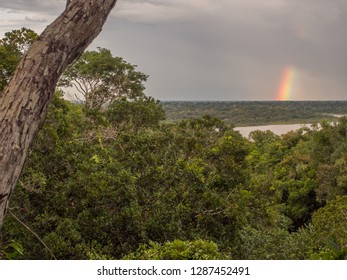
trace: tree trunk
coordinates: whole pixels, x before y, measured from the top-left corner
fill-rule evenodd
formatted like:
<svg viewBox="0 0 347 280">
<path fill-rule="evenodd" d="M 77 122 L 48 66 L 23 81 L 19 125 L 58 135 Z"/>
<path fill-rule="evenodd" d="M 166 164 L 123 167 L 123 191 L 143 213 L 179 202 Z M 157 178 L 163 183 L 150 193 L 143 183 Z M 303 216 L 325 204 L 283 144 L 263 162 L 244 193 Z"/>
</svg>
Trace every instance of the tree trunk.
<svg viewBox="0 0 347 280">
<path fill-rule="evenodd" d="M 8 85 L 0 95 L 0 231 L 5 216 L 11 194 L 21 173 L 30 145 L 37 130 L 44 118 L 58 80 L 61 74 L 72 61 L 79 56 L 100 32 L 110 12 L 115 5 L 117 0 L 73 0 L 68 2 L 65 11 L 50 25 L 46 29 L 23 57 Z"/>
</svg>

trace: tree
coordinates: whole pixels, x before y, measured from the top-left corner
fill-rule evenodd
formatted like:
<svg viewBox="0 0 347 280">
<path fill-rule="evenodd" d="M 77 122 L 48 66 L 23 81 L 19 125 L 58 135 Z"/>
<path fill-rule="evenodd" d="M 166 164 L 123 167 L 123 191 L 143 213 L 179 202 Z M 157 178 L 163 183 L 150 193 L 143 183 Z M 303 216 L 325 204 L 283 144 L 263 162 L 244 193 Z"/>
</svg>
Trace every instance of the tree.
<svg viewBox="0 0 347 280">
<path fill-rule="evenodd" d="M 37 40 L 38 36 L 33 30 L 23 27 L 23 28 L 9 32 L 5 33 L 5 37 L 0 40 L 0 92 L 2 91 L 8 82 L 20 60 L 22 56 L 28 49 L 33 42 Z"/>
<path fill-rule="evenodd" d="M 109 49 L 102 48 L 98 48 L 98 51 L 87 51 L 74 63 L 68 67 L 61 80 L 60 84 L 63 86 L 72 86 L 76 89 L 80 96 L 75 94 L 76 99 L 83 102 L 86 109 L 92 110 L 99 109 L 103 106 L 121 98 L 129 100 L 134 100 L 145 96 L 143 92 L 145 88 L 143 84 L 147 79 L 147 75 L 135 70 L 136 66 L 128 63 L 119 57 L 113 57 Z M 80 99 L 82 94 L 84 100 Z"/>
<path fill-rule="evenodd" d="M 47 28 L 33 44 L 21 60 L 9 83 L 0 95 L 0 224 L 1 229 L 4 217 L 7 211 L 10 197 L 23 167 L 30 146 L 36 132 L 45 116 L 49 104 L 54 92 L 58 79 L 67 67 L 71 63 L 78 57 L 100 32 L 111 10 L 116 5 L 116 0 L 76 0 L 67 2 L 67 6 L 61 15 L 51 24 Z"/>
</svg>

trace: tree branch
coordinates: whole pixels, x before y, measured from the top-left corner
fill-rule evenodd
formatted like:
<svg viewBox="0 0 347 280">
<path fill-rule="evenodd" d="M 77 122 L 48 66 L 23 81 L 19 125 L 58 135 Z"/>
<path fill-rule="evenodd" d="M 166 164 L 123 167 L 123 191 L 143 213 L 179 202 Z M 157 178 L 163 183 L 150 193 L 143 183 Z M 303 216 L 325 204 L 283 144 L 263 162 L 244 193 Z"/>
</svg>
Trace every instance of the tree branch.
<svg viewBox="0 0 347 280">
<path fill-rule="evenodd" d="M 8 211 L 13 218 L 18 222 L 26 229 L 37 238 L 42 245 L 46 248 L 53 258 L 53 259 L 57 260 L 56 256 L 54 254 L 41 238 L 28 226 L 23 222 L 13 213 L 11 209 L 8 210 L 10 211 Z"/>
</svg>

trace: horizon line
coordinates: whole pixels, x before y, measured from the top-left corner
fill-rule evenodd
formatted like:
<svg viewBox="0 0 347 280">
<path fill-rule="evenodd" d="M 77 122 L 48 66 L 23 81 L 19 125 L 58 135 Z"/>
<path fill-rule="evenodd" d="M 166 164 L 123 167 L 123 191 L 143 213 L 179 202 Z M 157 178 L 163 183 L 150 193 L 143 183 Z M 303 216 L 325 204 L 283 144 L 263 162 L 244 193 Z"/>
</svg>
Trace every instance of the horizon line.
<svg viewBox="0 0 347 280">
<path fill-rule="evenodd" d="M 167 100 L 157 99 L 158 101 L 163 102 L 279 102 L 277 103 L 286 102 L 347 102 L 347 99 L 343 100 L 338 99 L 324 100 L 314 100 L 310 99 L 304 100 L 275 100 L 277 99 L 269 100 Z"/>
</svg>

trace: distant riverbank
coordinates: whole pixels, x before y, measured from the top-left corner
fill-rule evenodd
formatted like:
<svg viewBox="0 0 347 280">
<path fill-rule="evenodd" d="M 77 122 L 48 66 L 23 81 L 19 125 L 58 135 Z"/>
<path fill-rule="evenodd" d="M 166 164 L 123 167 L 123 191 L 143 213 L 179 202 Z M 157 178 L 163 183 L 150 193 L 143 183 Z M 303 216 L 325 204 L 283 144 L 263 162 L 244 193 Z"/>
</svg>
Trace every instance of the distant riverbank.
<svg viewBox="0 0 347 280">
<path fill-rule="evenodd" d="M 263 126 L 269 124 L 277 125 L 288 124 L 318 123 L 324 120 L 329 121 L 336 121 L 339 116 L 347 114 L 347 101 L 224 101 L 217 102 L 187 101 L 167 101 L 161 103 L 165 111 L 167 120 L 171 122 L 179 121 L 183 119 L 198 118 L 207 115 L 213 116 L 222 120 L 227 124 L 233 125 L 237 127 L 254 126 Z"/>
</svg>

